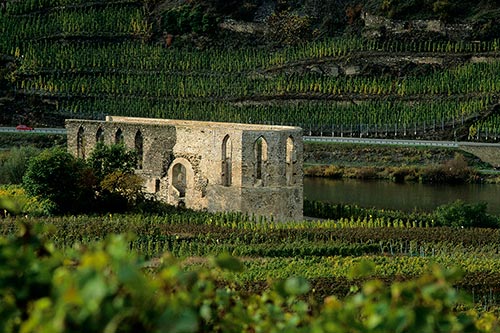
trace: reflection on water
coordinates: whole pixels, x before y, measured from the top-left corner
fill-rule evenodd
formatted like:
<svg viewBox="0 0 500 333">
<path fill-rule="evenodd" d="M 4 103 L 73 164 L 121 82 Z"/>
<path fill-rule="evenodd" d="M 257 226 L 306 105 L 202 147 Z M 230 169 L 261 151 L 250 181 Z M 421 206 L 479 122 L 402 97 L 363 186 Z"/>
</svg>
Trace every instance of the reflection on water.
<svg viewBox="0 0 500 333">
<path fill-rule="evenodd" d="M 394 209 L 407 211 L 420 210 L 430 211 L 440 205 L 449 203 L 459 199 L 467 203 L 488 202 L 488 212 L 500 215 L 500 185 L 482 184 L 447 185 L 433 185 L 413 183 L 398 184 L 393 182 L 383 181 L 339 180 L 335 180 L 320 178 L 304 177 L 304 198 L 310 200 L 319 200 L 335 203 L 354 204 L 364 207 L 373 207 L 387 209 Z"/>
</svg>

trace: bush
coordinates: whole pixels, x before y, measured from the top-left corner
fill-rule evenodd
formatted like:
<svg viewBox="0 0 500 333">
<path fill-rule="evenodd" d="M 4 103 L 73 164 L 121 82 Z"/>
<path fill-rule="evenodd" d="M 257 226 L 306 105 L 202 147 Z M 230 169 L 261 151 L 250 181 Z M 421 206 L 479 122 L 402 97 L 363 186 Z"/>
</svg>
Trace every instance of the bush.
<svg viewBox="0 0 500 333">
<path fill-rule="evenodd" d="M 390 172 L 390 176 L 391 180 L 397 183 L 402 183 L 408 181 L 413 181 L 418 180 L 417 171 L 415 167 L 400 167 L 398 168 L 391 168 L 389 172 Z"/>
<path fill-rule="evenodd" d="M 120 170 L 116 170 L 105 176 L 100 185 L 101 190 L 100 197 L 101 201 L 104 205 L 105 210 L 116 212 L 123 211 L 134 206 L 142 197 L 142 191 L 143 179 L 138 175 L 131 173 L 127 173 Z"/>
<path fill-rule="evenodd" d="M 487 213 L 487 203 L 471 204 L 467 204 L 460 200 L 453 202 L 455 203 L 439 206 L 435 212 L 435 220 L 437 226 L 468 227 L 496 228 L 500 227 L 500 223 L 499 219 Z"/>
<path fill-rule="evenodd" d="M 454 158 L 438 166 L 433 166 L 425 168 L 422 172 L 420 179 L 421 183 L 442 183 L 459 184 L 467 182 L 474 177 L 475 173 L 468 165 L 463 155 L 457 153 Z"/>
<path fill-rule="evenodd" d="M 378 177 L 377 174 L 377 170 L 373 167 L 363 167 L 356 170 L 355 175 L 354 177 L 357 179 L 361 179 L 366 180 L 375 179 Z"/>
<path fill-rule="evenodd" d="M 53 205 L 53 209 L 52 213 L 75 213 L 91 207 L 90 203 L 93 199 L 93 188 L 94 183 L 91 176 L 83 161 L 77 159 L 67 152 L 59 148 L 46 150 L 30 161 L 28 168 L 23 178 L 23 187 L 29 195 L 50 201 Z"/>
</svg>

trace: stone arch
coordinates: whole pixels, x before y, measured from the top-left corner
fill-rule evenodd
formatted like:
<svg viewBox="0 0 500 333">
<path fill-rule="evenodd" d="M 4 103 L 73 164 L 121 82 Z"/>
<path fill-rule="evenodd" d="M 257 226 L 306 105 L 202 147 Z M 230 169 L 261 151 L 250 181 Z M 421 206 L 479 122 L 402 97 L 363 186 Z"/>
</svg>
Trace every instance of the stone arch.
<svg viewBox="0 0 500 333">
<path fill-rule="evenodd" d="M 102 127 L 99 127 L 96 133 L 96 143 L 104 143 L 104 131 Z"/>
<path fill-rule="evenodd" d="M 123 144 L 124 142 L 124 137 L 123 132 L 121 128 L 118 128 L 115 134 L 115 144 Z"/>
<path fill-rule="evenodd" d="M 80 158 L 85 159 L 85 131 L 83 127 L 81 125 L 77 133 L 77 157 Z"/>
<path fill-rule="evenodd" d="M 264 181 L 266 172 L 265 168 L 268 158 L 268 145 L 266 140 L 263 135 L 261 136 L 255 141 L 254 146 L 255 170 L 255 178 L 256 184 L 260 184 L 264 185 Z"/>
<path fill-rule="evenodd" d="M 142 169 L 143 167 L 143 143 L 144 141 L 143 136 L 140 130 L 137 130 L 134 141 L 135 143 L 135 150 L 137 154 L 137 169 Z"/>
<path fill-rule="evenodd" d="M 232 186 L 232 142 L 230 136 L 226 135 L 223 140 L 222 145 L 222 155 L 221 153 L 222 158 L 221 179 L 223 186 Z"/>
<path fill-rule="evenodd" d="M 296 155 L 295 142 L 294 137 L 290 136 L 287 138 L 286 147 L 286 185 L 293 185 L 295 182 L 294 175 L 296 174 L 295 165 L 297 160 Z"/>
<path fill-rule="evenodd" d="M 186 158 L 176 158 L 171 164 L 168 170 L 167 175 L 169 181 L 168 190 L 168 203 L 175 205 L 185 205 L 189 207 L 190 196 L 194 189 L 194 172 L 191 164 Z"/>
</svg>

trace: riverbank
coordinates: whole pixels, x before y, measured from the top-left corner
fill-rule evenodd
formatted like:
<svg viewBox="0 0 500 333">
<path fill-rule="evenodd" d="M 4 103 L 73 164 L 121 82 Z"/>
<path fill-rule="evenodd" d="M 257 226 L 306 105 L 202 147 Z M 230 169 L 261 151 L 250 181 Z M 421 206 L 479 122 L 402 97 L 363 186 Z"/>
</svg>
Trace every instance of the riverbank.
<svg viewBox="0 0 500 333">
<path fill-rule="evenodd" d="M 340 179 L 388 180 L 398 182 L 445 183 L 485 183 L 500 184 L 500 174 L 489 165 L 473 155 L 456 148 L 412 147 L 350 144 L 312 143 L 304 143 L 304 175 L 307 176 Z"/>
</svg>

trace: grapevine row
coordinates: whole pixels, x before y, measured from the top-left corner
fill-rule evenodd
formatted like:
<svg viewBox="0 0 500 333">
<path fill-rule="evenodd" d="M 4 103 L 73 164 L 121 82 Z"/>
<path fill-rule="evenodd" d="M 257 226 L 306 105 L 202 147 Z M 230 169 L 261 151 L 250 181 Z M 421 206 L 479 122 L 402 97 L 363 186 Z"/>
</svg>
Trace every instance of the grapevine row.
<svg viewBox="0 0 500 333">
<path fill-rule="evenodd" d="M 5 4 L 5 10 L 6 14 L 11 15 L 16 15 L 27 14 L 38 11 L 43 10 L 57 8 L 62 7 L 69 8 L 67 7 L 84 6 L 90 6 L 98 4 L 100 5 L 121 4 L 119 5 L 128 4 L 133 4 L 138 2 L 134 0 L 115 1 L 97 0 L 88 1 L 84 0 L 7 0 Z"/>
<path fill-rule="evenodd" d="M 81 36 L 79 37 L 101 36 L 134 35 L 141 36 L 150 32 L 151 27 L 145 20 L 143 9 L 130 7 L 119 7 L 109 6 L 101 9 L 89 8 L 67 11 L 61 10 L 52 12 L 46 15 L 41 15 L 30 17 L 18 17 L 6 16 L 0 17 L 0 28 L 2 44 L 5 48 L 9 45 L 22 45 L 24 41 L 30 41 L 55 37 Z"/>
<path fill-rule="evenodd" d="M 221 102 L 194 101 L 188 102 L 177 99 L 155 99 L 118 97 L 109 98 L 99 98 L 75 101 L 71 100 L 59 102 L 59 111 L 69 117 L 90 116 L 97 111 L 103 115 L 138 116 L 142 117 L 212 121 L 293 125 L 300 125 L 306 130 L 319 124 L 323 125 L 326 133 L 330 129 L 347 132 L 354 127 L 377 132 L 393 131 L 394 124 L 398 124 L 400 130 L 405 129 L 409 132 L 416 128 L 420 133 L 424 124 L 428 129 L 432 127 L 448 126 L 450 122 L 460 123 L 479 110 L 485 107 L 487 100 L 482 99 L 465 101 L 439 101 L 414 103 L 377 101 L 372 103 L 352 104 L 329 102 L 302 102 L 294 104 L 260 104 L 250 105 Z"/>
<path fill-rule="evenodd" d="M 24 57 L 22 71 L 37 71 L 48 68 L 56 68 L 61 71 L 70 70 L 87 70 L 93 68 L 117 68 L 134 69 L 148 71 L 155 70 L 166 71 L 193 71 L 238 72 L 264 69 L 301 60 L 314 59 L 321 59 L 325 56 L 338 56 L 362 50 L 364 41 L 355 39 L 334 39 L 324 42 L 319 42 L 300 47 L 287 48 L 274 52 L 266 52 L 253 49 L 241 49 L 228 51 L 217 49 L 206 50 L 201 52 L 172 49 L 166 49 L 157 45 L 152 45 L 136 42 L 128 42 L 108 44 L 76 43 L 69 45 L 61 45 L 54 43 L 27 44 L 18 53 Z M 22 26 L 14 24 L 11 33 L 24 35 Z M 11 42 L 7 49 L 12 55 L 17 54 Z M 331 49 L 331 53 L 324 54 L 323 48 Z M 369 50 L 373 47 L 375 52 L 377 46 L 372 46 L 367 49 Z M 124 26 L 124 32 L 129 32 Z M 7 31 L 4 36 L 9 36 Z"/>
</svg>

